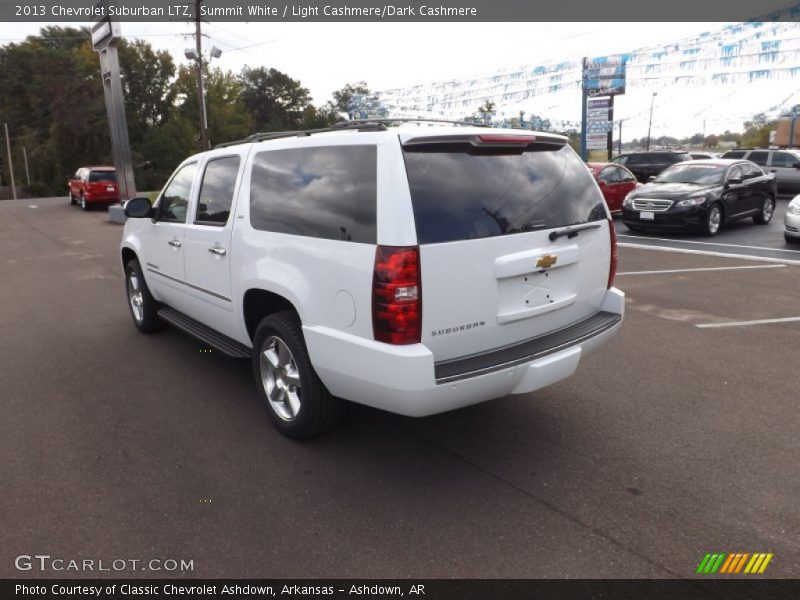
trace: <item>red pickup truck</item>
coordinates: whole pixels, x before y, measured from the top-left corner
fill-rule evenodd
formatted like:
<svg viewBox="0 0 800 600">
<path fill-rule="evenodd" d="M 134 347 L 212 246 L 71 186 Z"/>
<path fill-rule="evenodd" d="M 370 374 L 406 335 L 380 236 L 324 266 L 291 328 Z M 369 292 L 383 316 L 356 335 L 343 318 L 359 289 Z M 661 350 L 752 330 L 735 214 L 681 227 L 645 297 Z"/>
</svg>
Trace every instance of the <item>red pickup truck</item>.
<svg viewBox="0 0 800 600">
<path fill-rule="evenodd" d="M 74 205 L 78 202 L 84 210 L 90 210 L 93 205 L 106 205 L 115 203 L 119 201 L 119 195 L 115 168 L 108 166 L 92 166 L 79 168 L 68 182 L 68 192 L 70 204 Z"/>
</svg>

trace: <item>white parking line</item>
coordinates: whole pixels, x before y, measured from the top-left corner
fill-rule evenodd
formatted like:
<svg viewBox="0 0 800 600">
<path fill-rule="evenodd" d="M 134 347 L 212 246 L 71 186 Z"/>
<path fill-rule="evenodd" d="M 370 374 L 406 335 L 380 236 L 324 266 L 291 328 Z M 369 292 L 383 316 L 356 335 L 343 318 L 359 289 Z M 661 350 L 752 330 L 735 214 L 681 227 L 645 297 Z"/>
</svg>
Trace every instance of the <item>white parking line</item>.
<svg viewBox="0 0 800 600">
<path fill-rule="evenodd" d="M 766 247 L 745 245 L 731 244 L 712 242 L 706 242 L 665 238 L 634 236 L 619 234 L 618 233 L 617 238 L 626 238 L 644 240 L 649 240 L 664 241 L 683 244 L 692 244 L 718 246 L 741 248 L 749 249 L 764 250 L 772 252 L 777 252 L 792 253 L 795 255 L 800 256 L 800 250 L 779 249 Z"/>
<path fill-rule="evenodd" d="M 800 260 L 791 260 L 743 254 L 715 252 L 702 250 L 696 250 L 654 245 L 622 242 L 617 245 L 621 247 L 661 251 L 711 256 L 729 258 L 734 258 L 753 261 L 773 263 L 778 263 L 786 265 L 800 265 Z"/>
<path fill-rule="evenodd" d="M 749 269 L 763 269 L 782 268 L 786 266 L 785 264 L 772 264 L 768 265 L 758 265 L 736 266 L 720 267 L 698 268 L 677 269 L 665 270 L 634 271 L 630 272 L 623 272 L 617 273 L 617 276 L 628 275 L 669 274 L 695 272 L 718 271 L 738 270 Z"/>
<path fill-rule="evenodd" d="M 800 321 L 800 317 L 789 317 L 787 318 L 765 319 L 748 321 L 732 322 L 716 323 L 696 324 L 696 327 L 701 328 L 717 328 L 732 327 L 756 325 L 777 323 L 796 322 Z"/>
</svg>

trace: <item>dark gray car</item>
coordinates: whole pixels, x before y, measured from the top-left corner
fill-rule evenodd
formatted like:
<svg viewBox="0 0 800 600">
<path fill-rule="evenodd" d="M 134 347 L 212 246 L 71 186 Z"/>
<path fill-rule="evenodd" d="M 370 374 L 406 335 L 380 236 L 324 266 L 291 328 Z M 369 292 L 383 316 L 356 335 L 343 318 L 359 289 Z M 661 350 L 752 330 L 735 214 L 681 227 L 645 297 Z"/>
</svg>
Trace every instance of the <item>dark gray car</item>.
<svg viewBox="0 0 800 600">
<path fill-rule="evenodd" d="M 769 149 L 740 149 L 727 152 L 721 157 L 728 159 L 745 159 L 755 163 L 768 172 L 775 174 L 779 194 L 800 194 L 800 150 L 793 149 L 789 150 Z"/>
</svg>

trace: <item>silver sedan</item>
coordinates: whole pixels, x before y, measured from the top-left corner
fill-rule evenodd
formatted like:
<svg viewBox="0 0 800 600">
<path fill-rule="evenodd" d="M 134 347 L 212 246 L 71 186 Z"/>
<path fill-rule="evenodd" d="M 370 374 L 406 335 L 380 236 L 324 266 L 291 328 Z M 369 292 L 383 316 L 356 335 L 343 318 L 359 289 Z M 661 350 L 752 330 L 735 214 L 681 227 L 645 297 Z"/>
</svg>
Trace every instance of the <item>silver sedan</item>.
<svg viewBox="0 0 800 600">
<path fill-rule="evenodd" d="M 787 243 L 800 243 L 800 195 L 796 195 L 788 205 L 785 213 L 784 230 L 784 236 Z"/>
</svg>

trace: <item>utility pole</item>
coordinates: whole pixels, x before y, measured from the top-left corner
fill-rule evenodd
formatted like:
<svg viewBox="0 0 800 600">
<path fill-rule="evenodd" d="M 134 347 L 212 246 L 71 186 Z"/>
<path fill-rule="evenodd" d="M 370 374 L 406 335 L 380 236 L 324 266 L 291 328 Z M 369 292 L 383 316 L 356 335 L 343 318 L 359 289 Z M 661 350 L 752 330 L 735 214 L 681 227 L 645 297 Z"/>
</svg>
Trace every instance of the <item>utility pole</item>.
<svg viewBox="0 0 800 600">
<path fill-rule="evenodd" d="M 622 119 L 620 119 L 618 123 L 619 124 L 618 143 L 618 154 L 622 154 Z"/>
<path fill-rule="evenodd" d="M 654 100 L 658 92 L 653 92 L 651 99 L 650 117 L 649 118 L 647 139 L 646 150 L 650 151 L 651 132 L 652 118 L 653 112 Z"/>
<path fill-rule="evenodd" d="M 12 191 L 13 199 L 17 201 L 17 195 L 15 183 L 11 151 L 8 124 L 4 122 L 5 135 L 7 148 L 7 152 L 10 175 Z"/>
<path fill-rule="evenodd" d="M 196 0 L 195 7 L 195 15 L 196 31 L 195 35 L 196 47 L 196 61 L 198 96 L 198 103 L 200 119 L 200 136 L 201 151 L 209 150 L 209 144 L 207 126 L 207 119 L 204 93 L 203 70 L 202 46 L 201 19 L 200 7 L 203 0 Z"/>
<path fill-rule="evenodd" d="M 25 171 L 26 173 L 27 185 L 30 186 L 30 178 L 28 166 L 28 163 L 26 149 L 23 145 L 23 152 Z"/>
</svg>

